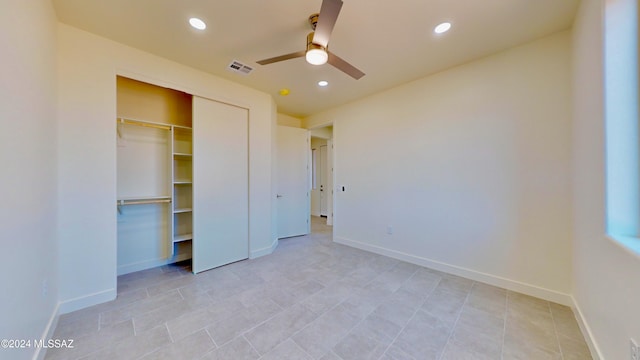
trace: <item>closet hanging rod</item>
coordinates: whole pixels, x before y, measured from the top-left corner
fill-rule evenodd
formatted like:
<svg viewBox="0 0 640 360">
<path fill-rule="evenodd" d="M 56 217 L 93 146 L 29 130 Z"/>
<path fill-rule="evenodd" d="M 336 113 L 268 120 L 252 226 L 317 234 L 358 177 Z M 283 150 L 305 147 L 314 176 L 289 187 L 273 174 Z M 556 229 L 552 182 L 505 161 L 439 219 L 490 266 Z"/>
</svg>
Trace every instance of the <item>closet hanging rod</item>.
<svg viewBox="0 0 640 360">
<path fill-rule="evenodd" d="M 121 206 L 132 205 L 152 204 L 163 203 L 171 203 L 171 198 L 163 197 L 157 198 L 150 198 L 128 199 L 121 199 L 116 201 L 117 209 L 119 214 L 122 214 Z"/>
<path fill-rule="evenodd" d="M 122 124 L 133 125 L 145 127 L 156 128 L 164 130 L 171 130 L 172 128 L 171 126 L 158 123 L 150 122 L 146 121 L 129 119 L 121 118 L 117 118 L 117 123 Z"/>
<path fill-rule="evenodd" d="M 159 203 L 170 203 L 172 199 L 141 199 L 139 200 L 118 200 L 117 203 L 118 206 L 129 205 L 152 204 Z"/>
</svg>

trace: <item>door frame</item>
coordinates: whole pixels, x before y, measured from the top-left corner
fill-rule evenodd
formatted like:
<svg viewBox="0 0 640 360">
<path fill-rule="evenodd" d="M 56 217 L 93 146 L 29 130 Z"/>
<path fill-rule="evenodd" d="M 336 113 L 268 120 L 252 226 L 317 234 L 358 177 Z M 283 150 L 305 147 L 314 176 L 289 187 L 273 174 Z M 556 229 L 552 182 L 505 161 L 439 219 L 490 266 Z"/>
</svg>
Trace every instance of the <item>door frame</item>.
<svg viewBox="0 0 640 360">
<path fill-rule="evenodd" d="M 329 192 L 327 198 L 327 225 L 333 226 L 334 208 L 334 198 L 335 194 L 334 177 L 334 160 L 333 156 L 334 152 L 333 145 L 333 138 L 327 140 L 327 162 L 326 166 L 327 176 L 327 182 L 326 187 Z"/>
<path fill-rule="evenodd" d="M 320 154 L 320 200 L 320 213 L 319 211 L 321 217 L 327 217 L 330 212 L 329 209 L 329 194 L 327 190 L 330 187 L 328 186 L 330 173 L 329 174 L 328 167 L 329 162 L 328 159 L 329 154 L 328 151 L 328 139 L 327 144 L 319 146 Z"/>
<path fill-rule="evenodd" d="M 334 140 L 333 121 L 309 128 L 311 136 L 326 139 L 327 141 L 327 170 L 327 182 L 325 191 L 328 192 L 327 203 L 327 225 L 333 225 L 336 218 L 335 197 L 336 193 L 335 188 L 335 162 L 336 154 L 334 146 Z M 330 134 L 325 131 L 319 131 L 328 127 L 332 127 Z M 309 146 L 309 156 L 311 156 L 311 146 Z"/>
</svg>

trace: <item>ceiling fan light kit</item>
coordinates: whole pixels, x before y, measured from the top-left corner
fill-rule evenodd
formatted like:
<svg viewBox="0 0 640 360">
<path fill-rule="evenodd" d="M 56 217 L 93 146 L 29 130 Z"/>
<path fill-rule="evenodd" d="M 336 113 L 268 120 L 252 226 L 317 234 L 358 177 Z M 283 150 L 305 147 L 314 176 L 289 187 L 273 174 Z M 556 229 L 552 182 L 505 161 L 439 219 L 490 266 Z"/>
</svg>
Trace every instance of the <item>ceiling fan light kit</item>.
<svg viewBox="0 0 640 360">
<path fill-rule="evenodd" d="M 316 65 L 322 65 L 328 62 L 328 54 L 326 50 L 323 46 L 319 45 L 313 43 L 314 32 L 310 32 L 307 37 L 307 49 L 305 55 L 306 60 L 309 64 Z"/>
<path fill-rule="evenodd" d="M 308 63 L 314 65 L 321 65 L 325 64 L 328 60 L 328 54 L 322 49 L 311 49 L 306 52 L 305 56 Z"/>
<path fill-rule="evenodd" d="M 257 61 L 258 64 L 265 65 L 296 58 L 304 56 L 307 62 L 314 65 L 321 65 L 327 63 L 348 75 L 357 80 L 365 75 L 363 72 L 334 54 L 328 51 L 328 42 L 343 4 L 342 0 L 323 0 L 320 13 L 310 15 L 308 19 L 310 25 L 313 31 L 307 37 L 307 45 L 305 50 Z"/>
</svg>

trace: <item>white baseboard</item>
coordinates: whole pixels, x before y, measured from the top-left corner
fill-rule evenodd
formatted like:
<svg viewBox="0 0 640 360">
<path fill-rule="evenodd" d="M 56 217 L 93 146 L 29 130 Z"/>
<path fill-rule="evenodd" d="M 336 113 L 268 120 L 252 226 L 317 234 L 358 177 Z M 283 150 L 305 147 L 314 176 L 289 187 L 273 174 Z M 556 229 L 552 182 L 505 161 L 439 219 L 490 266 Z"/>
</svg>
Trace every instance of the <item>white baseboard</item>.
<svg viewBox="0 0 640 360">
<path fill-rule="evenodd" d="M 484 283 L 514 291 L 568 306 L 573 306 L 572 297 L 568 294 L 563 293 L 520 282 L 515 280 L 505 278 L 442 262 L 378 246 L 340 237 L 334 236 L 334 241 L 338 243 L 404 261 L 436 270 L 448 273 Z"/>
<path fill-rule="evenodd" d="M 117 295 L 117 288 L 106 290 L 64 301 L 59 303 L 58 308 L 58 315 L 64 314 L 102 303 L 110 301 L 115 299 Z"/>
<path fill-rule="evenodd" d="M 277 248 L 278 244 L 278 239 L 275 239 L 270 246 L 261 249 L 253 250 L 250 253 L 250 259 L 254 259 L 263 256 L 271 254 Z"/>
<path fill-rule="evenodd" d="M 59 302 L 54 309 L 52 313 L 45 329 L 40 339 L 42 341 L 45 343 L 50 339 L 52 339 L 58 322 L 60 305 Z M 32 358 L 34 360 L 43 360 L 46 355 L 46 348 L 36 347 L 36 350 Z"/>
<path fill-rule="evenodd" d="M 600 360 L 604 359 L 589 325 L 579 305 L 573 296 L 571 297 L 573 303 L 571 306 L 576 317 L 579 326 L 591 353 L 593 360 Z"/>
<path fill-rule="evenodd" d="M 118 266 L 117 271 L 118 276 L 130 273 L 149 269 L 170 264 L 190 259 L 192 254 L 185 253 L 183 254 L 179 254 L 173 257 L 166 259 L 158 259 L 148 260 L 140 262 Z"/>
</svg>

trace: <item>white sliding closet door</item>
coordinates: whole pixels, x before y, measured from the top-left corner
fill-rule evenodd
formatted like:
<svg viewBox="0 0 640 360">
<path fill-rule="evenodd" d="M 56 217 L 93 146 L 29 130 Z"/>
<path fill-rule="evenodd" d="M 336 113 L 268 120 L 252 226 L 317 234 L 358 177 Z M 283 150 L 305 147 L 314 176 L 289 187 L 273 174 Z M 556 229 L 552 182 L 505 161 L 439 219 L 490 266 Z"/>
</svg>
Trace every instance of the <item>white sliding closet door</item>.
<svg viewBox="0 0 640 360">
<path fill-rule="evenodd" d="M 196 273 L 247 258 L 249 253 L 248 220 L 248 111 L 245 109 L 194 96 L 193 101 L 193 255 L 193 272 Z"/>
</svg>

